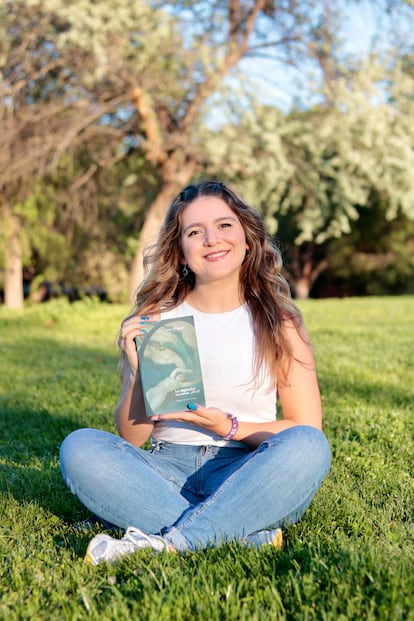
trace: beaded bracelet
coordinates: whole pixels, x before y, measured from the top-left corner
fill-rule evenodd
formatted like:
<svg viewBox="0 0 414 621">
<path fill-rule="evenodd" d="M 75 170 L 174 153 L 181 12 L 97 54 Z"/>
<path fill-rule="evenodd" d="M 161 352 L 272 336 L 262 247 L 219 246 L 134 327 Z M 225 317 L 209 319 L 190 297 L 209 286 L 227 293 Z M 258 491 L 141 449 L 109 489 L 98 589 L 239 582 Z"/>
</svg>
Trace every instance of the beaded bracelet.
<svg viewBox="0 0 414 621">
<path fill-rule="evenodd" d="M 229 432 L 223 439 L 227 440 L 231 440 L 234 437 L 238 430 L 239 426 L 239 422 L 236 416 L 229 413 L 227 413 L 227 417 L 232 420 L 231 428 Z"/>
</svg>

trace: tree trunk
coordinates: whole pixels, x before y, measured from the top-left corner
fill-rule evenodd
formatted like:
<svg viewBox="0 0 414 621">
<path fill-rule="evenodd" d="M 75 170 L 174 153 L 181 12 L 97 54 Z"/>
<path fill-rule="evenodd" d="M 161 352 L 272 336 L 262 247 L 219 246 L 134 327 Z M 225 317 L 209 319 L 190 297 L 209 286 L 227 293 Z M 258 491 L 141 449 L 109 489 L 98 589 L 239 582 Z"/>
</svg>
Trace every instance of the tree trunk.
<svg viewBox="0 0 414 621">
<path fill-rule="evenodd" d="M 323 271 L 327 268 L 328 264 L 328 260 L 321 260 L 313 267 L 310 262 L 305 264 L 303 268 L 302 273 L 295 281 L 293 287 L 294 285 L 295 297 L 298 299 L 308 299 L 313 285 L 320 274 Z"/>
<path fill-rule="evenodd" d="M 139 243 L 131 268 L 129 287 L 129 302 L 133 304 L 135 301 L 135 294 L 138 286 L 144 277 L 143 256 L 144 249 L 156 241 L 159 230 L 165 216 L 168 207 L 172 200 L 191 180 L 192 175 L 195 169 L 195 164 L 189 163 L 184 165 L 174 174 L 169 173 L 168 178 L 164 180 L 159 193 L 149 208 L 141 231 Z"/>
<path fill-rule="evenodd" d="M 308 278 L 302 277 L 297 280 L 294 284 L 295 295 L 296 299 L 303 300 L 309 298 L 311 284 Z"/>
<path fill-rule="evenodd" d="M 9 213 L 6 223 L 7 232 L 6 237 L 5 264 L 5 307 L 15 310 L 23 308 L 23 271 L 22 252 L 20 240 L 20 235 L 21 225 L 19 219 Z"/>
</svg>

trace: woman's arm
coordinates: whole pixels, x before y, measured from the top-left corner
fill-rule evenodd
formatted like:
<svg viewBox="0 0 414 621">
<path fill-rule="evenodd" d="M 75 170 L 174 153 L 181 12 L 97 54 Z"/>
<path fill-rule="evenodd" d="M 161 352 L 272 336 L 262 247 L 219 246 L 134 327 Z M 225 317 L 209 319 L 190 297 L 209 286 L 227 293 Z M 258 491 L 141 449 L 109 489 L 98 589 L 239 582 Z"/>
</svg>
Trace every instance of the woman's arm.
<svg viewBox="0 0 414 621">
<path fill-rule="evenodd" d="M 283 413 L 284 420 L 297 424 L 313 426 L 318 429 L 322 429 L 322 408 L 314 358 L 312 350 L 306 330 L 303 326 L 298 330 L 292 324 L 287 324 L 284 331 L 291 346 L 293 357 L 286 382 L 280 383 L 278 391 Z"/>
<path fill-rule="evenodd" d="M 120 347 L 125 355 L 121 394 L 115 409 L 115 421 L 120 435 L 129 442 L 140 447 L 150 436 L 153 428 L 153 422 L 146 417 L 142 386 L 138 370 L 138 357 L 135 338 L 144 336 L 147 322 L 158 318 L 140 314 L 129 318 L 122 323 L 119 340 Z"/>
<path fill-rule="evenodd" d="M 153 428 L 153 423 L 146 415 L 142 388 L 139 374 L 128 369 L 124 374 L 120 398 L 115 408 L 115 421 L 120 436 L 129 442 L 137 446 L 141 446 L 150 436 Z"/>
</svg>

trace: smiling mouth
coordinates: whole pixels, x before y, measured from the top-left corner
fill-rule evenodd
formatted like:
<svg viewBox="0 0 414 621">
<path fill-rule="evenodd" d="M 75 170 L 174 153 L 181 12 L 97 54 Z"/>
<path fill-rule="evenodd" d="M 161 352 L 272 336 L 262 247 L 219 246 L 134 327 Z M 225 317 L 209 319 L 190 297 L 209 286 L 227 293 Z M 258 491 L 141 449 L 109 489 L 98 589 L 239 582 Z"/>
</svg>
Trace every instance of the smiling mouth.
<svg viewBox="0 0 414 621">
<path fill-rule="evenodd" d="M 229 250 L 224 250 L 226 251 L 222 251 L 210 253 L 204 256 L 204 259 L 212 262 L 219 261 L 224 258 L 228 254 Z"/>
</svg>

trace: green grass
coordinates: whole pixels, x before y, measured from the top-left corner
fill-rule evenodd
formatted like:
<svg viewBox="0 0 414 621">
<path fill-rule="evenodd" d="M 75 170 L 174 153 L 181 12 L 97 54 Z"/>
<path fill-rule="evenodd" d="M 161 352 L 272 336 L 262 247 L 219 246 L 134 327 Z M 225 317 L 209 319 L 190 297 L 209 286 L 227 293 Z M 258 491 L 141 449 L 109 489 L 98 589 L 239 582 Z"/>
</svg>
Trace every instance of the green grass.
<svg viewBox="0 0 414 621">
<path fill-rule="evenodd" d="M 14 313 L 0 309 L 0 619 L 71 619 L 207 620 L 372 620 L 414 620 L 413 470 L 414 440 L 414 297 L 310 301 L 300 304 L 315 347 L 324 405 L 325 430 L 333 450 L 333 468 L 302 521 L 288 529 L 283 550 L 247 550 L 234 544 L 203 552 L 154 556 L 146 550 L 113 566 L 90 567 L 82 560 L 90 535 L 76 533 L 73 523 L 89 514 L 66 489 L 59 473 L 58 452 L 61 441 L 71 430 L 88 425 L 114 431 L 112 412 L 119 392 L 115 340 L 119 323 L 129 308 L 83 301 L 72 306 L 62 300 Z"/>
</svg>

